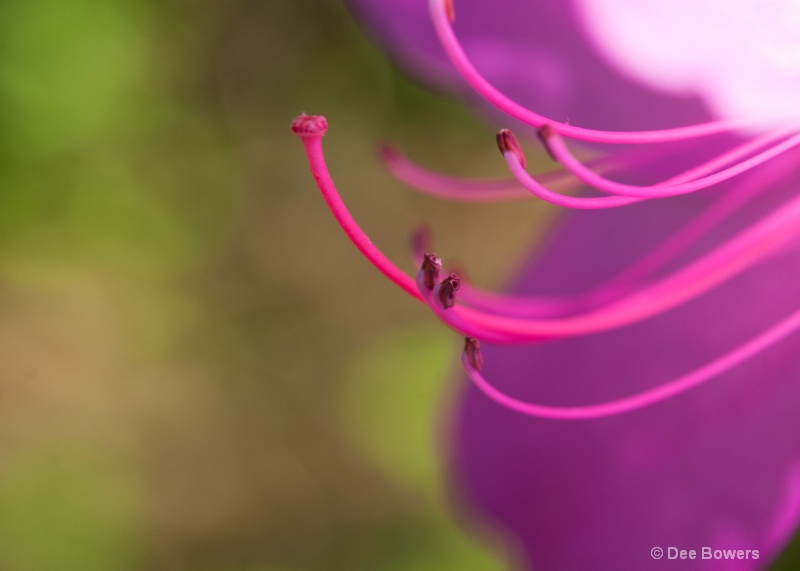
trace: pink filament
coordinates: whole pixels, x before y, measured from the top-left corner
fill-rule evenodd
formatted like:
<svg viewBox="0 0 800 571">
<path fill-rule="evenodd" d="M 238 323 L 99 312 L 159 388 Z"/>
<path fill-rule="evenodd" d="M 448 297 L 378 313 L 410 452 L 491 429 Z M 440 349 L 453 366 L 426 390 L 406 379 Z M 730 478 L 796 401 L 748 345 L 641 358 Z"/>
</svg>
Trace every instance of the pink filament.
<svg viewBox="0 0 800 571">
<path fill-rule="evenodd" d="M 800 144 L 800 134 L 796 134 L 774 145 L 759 153 L 720 171 L 684 182 L 669 182 L 647 186 L 628 185 L 611 181 L 593 172 L 582 164 L 571 154 L 561 138 L 555 134 L 548 138 L 548 148 L 556 159 L 568 170 L 585 183 L 603 192 L 629 197 L 656 198 L 676 196 L 698 191 L 732 178 L 784 153 Z M 731 157 L 739 158 L 739 153 L 736 149 L 690 171 L 694 175 L 708 170 L 719 164 L 730 162 Z M 749 148 L 763 140 L 777 137 L 779 134 L 768 134 L 744 145 Z M 512 171 L 519 179 L 516 169 Z M 686 179 L 684 174 L 677 179 Z"/>
<path fill-rule="evenodd" d="M 520 200 L 530 196 L 515 179 L 483 180 L 449 176 L 426 169 L 411 161 L 393 148 L 384 145 L 381 153 L 381 157 L 387 169 L 398 180 L 424 193 L 444 199 L 473 202 L 487 202 Z M 567 192 L 578 189 L 582 186 L 579 180 L 562 169 L 537 175 L 538 179 L 550 189 L 560 192 Z M 633 165 L 634 158 L 625 159 L 616 156 L 601 158 L 590 163 L 602 171 L 614 171 L 619 169 L 622 164 L 629 166 Z"/>
<path fill-rule="evenodd" d="M 512 297 L 491 294 L 467 287 L 459 294 L 465 302 L 450 307 L 459 280 L 425 284 L 423 271 L 413 280 L 377 249 L 351 216 L 334 185 L 325 162 L 321 141 L 328 125 L 323 117 L 299 116 L 291 126 L 303 142 L 311 172 L 332 213 L 355 246 L 380 271 L 410 295 L 427 304 L 442 322 L 464 335 L 502 344 L 523 343 L 604 331 L 629 325 L 668 311 L 709 291 L 786 245 L 800 234 L 800 196 L 795 197 L 693 262 L 664 277 L 642 284 L 642 279 L 661 267 L 722 219 L 745 204 L 769 184 L 746 184 L 726 194 L 720 201 L 627 270 L 586 294 L 562 298 Z M 541 175 L 541 182 L 527 174 L 520 148 L 509 150 L 510 139 L 501 146 L 507 165 L 517 181 L 478 181 L 448 177 L 422 169 L 395 152 L 384 152 L 385 163 L 396 177 L 424 191 L 441 197 L 473 201 L 512 200 L 521 197 L 517 183 L 544 200 L 569 208 L 594 209 L 618 207 L 648 199 L 669 197 L 698 191 L 748 171 L 800 145 L 800 134 L 788 129 L 766 133 L 665 181 L 645 186 L 616 183 L 577 160 L 561 137 L 606 144 L 647 144 L 693 139 L 757 125 L 756 121 L 725 120 L 669 129 L 633 132 L 593 130 L 553 121 L 517 104 L 492 86 L 472 65 L 452 29 L 452 1 L 430 0 L 431 17 L 444 50 L 465 81 L 492 105 L 520 121 L 544 130 L 548 150 L 567 170 Z M 488 383 L 473 364 L 480 362 L 479 356 L 464 354 L 461 361 L 474 384 L 487 396 L 507 408 L 526 415 L 555 419 L 585 419 L 611 416 L 655 404 L 704 383 L 757 355 L 800 328 L 800 309 L 728 353 L 684 375 L 634 395 L 594 405 L 562 407 L 528 403 L 505 394 Z M 540 182 L 567 190 L 575 189 L 578 180 L 612 196 L 586 197 L 563 196 Z M 792 167 L 788 162 L 766 173 L 766 178 L 776 180 Z M 596 162 L 600 169 L 629 162 L 617 156 Z"/>
<path fill-rule="evenodd" d="M 481 202 L 518 200 L 523 199 L 528 196 L 514 179 L 488 180 L 479 180 L 448 176 L 425 169 L 409 160 L 393 148 L 385 146 L 381 150 L 381 157 L 386 167 L 395 178 L 416 189 L 436 197 L 455 200 Z M 573 186 L 576 179 L 565 174 L 560 168 L 551 184 L 557 185 L 563 180 L 569 180 Z M 565 185 L 567 190 L 570 185 Z"/>
<path fill-rule="evenodd" d="M 475 385 L 487 396 L 499 404 L 513 411 L 527 415 L 544 418 L 568 420 L 597 418 L 611 416 L 642 408 L 670 398 L 704 383 L 742 363 L 772 346 L 797 330 L 800 326 L 800 309 L 788 316 L 772 327 L 720 357 L 684 375 L 653 388 L 628 397 L 599 404 L 585 406 L 563 407 L 539 405 L 519 400 L 504 393 L 492 386 L 469 362 L 466 353 L 462 356 L 462 363 L 468 375 Z"/>
<path fill-rule="evenodd" d="M 429 5 L 433 24 L 440 41 L 451 62 L 467 83 L 488 102 L 511 117 L 538 128 L 548 124 L 561 135 L 583 141 L 614 144 L 645 144 L 684 140 L 722 133 L 755 125 L 755 121 L 735 120 L 724 120 L 689 126 L 670 129 L 632 132 L 596 130 L 578 127 L 554 121 L 530 110 L 511 100 L 489 83 L 473 66 L 456 37 L 446 11 L 447 0 L 430 0 Z"/>
<path fill-rule="evenodd" d="M 800 232 L 800 197 L 795 198 L 721 246 L 680 270 L 601 308 L 569 317 L 549 319 L 529 319 L 508 317 L 457 305 L 450 309 L 441 311 L 420 293 L 414 280 L 400 270 L 374 246 L 349 213 L 335 188 L 327 169 L 322 150 L 322 132 L 298 133 L 302 138 L 312 173 L 320 190 L 334 215 L 350 239 L 373 265 L 413 297 L 428 303 L 443 321 L 466 336 L 473 336 L 504 343 L 516 343 L 547 338 L 599 332 L 631 324 L 666 311 L 699 295 L 720 284 L 786 243 Z M 306 122 L 315 118 L 303 117 Z"/>
<path fill-rule="evenodd" d="M 800 195 L 701 258 L 668 276 L 641 288 L 627 296 L 596 310 L 570 317 L 549 320 L 521 319 L 491 314 L 464 307 L 457 306 L 450 310 L 468 323 L 494 331 L 517 335 L 519 340 L 593 333 L 628 325 L 664 312 L 696 297 L 729 279 L 787 243 L 800 232 Z"/>
<path fill-rule="evenodd" d="M 504 344 L 511 344 L 525 342 L 530 340 L 521 340 L 514 335 L 488 329 L 471 323 L 457 315 L 450 309 L 445 309 L 438 299 L 439 289 L 441 282 L 436 285 L 433 290 L 429 290 L 424 286 L 422 271 L 417 274 L 416 284 L 422 299 L 442 322 L 459 334 L 469 337 L 476 337 L 488 341 Z"/>
<path fill-rule="evenodd" d="M 639 186 L 616 183 L 595 173 L 581 163 L 571 154 L 561 138 L 555 132 L 545 135 L 548 150 L 556 160 L 583 182 L 601 191 L 616 195 L 597 197 L 576 197 L 564 196 L 552 191 L 528 174 L 519 157 L 520 152 L 504 151 L 504 157 L 508 168 L 517 181 L 534 195 L 553 204 L 574 209 L 602 209 L 623 206 L 651 198 L 660 198 L 691 193 L 734 177 L 786 152 L 800 144 L 800 135 L 795 135 L 737 163 L 736 162 L 775 140 L 787 135 L 786 130 L 767 134 L 749 141 L 702 164 L 655 185 Z M 733 163 L 733 165 L 721 171 L 715 170 Z M 513 137 L 510 131 L 505 130 L 506 136 Z"/>
<path fill-rule="evenodd" d="M 763 192 L 767 190 L 794 169 L 794 164 L 790 162 L 778 162 L 763 173 L 752 174 L 733 188 L 725 192 L 716 202 L 678 230 L 643 258 L 606 283 L 603 288 L 611 291 L 625 287 L 629 288 L 671 260 L 722 221 L 743 207 Z"/>
<path fill-rule="evenodd" d="M 529 175 L 514 152 L 508 151 L 503 154 L 509 169 L 518 182 L 532 194 L 537 197 L 558 206 L 575 209 L 594 210 L 619 207 L 639 202 L 646 199 L 621 196 L 579 197 L 565 196 L 552 191 L 544 186 L 530 175 Z"/>
<path fill-rule="evenodd" d="M 597 307 L 614 297 L 630 291 L 640 285 L 641 281 L 677 256 L 721 221 L 738 210 L 794 168 L 791 163 L 781 162 L 756 180 L 748 180 L 722 195 L 719 199 L 642 258 L 606 282 L 583 294 L 565 297 L 511 296 L 484 291 L 464 284 L 459 295 L 461 301 L 472 307 L 494 313 L 527 317 L 544 317 L 562 315 Z"/>
<path fill-rule="evenodd" d="M 793 169 L 793 164 L 781 162 L 756 180 L 748 180 L 724 194 L 709 207 L 683 226 L 639 260 L 606 282 L 586 293 L 568 297 L 510 296 L 489 292 L 464 285 L 459 298 L 468 305 L 486 311 L 508 315 L 545 317 L 549 315 L 566 314 L 600 305 L 602 301 L 630 290 L 651 274 L 673 259 L 720 222 L 738 210 Z"/>
</svg>

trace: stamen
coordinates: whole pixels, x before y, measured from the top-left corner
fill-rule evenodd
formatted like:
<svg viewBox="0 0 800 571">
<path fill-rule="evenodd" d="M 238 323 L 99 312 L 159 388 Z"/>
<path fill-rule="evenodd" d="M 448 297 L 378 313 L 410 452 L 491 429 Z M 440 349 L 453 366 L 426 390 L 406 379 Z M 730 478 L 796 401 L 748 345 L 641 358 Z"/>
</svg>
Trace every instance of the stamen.
<svg viewBox="0 0 800 571">
<path fill-rule="evenodd" d="M 437 284 L 432 291 L 428 290 L 424 283 L 424 273 L 421 268 L 417 274 L 416 283 L 422 299 L 439 319 L 446 325 L 461 335 L 467 337 L 477 337 L 489 341 L 506 344 L 518 344 L 522 342 L 529 342 L 529 339 L 520 340 L 518 336 L 488 329 L 484 327 L 474 325 L 455 314 L 451 308 L 446 308 L 439 297 L 441 283 Z"/>
<path fill-rule="evenodd" d="M 406 292 L 429 305 L 441 320 L 447 322 L 444 314 L 450 314 L 449 319 L 457 324 L 450 326 L 463 335 L 474 336 L 478 335 L 488 340 L 507 343 L 519 342 L 519 336 L 494 331 L 478 326 L 474 326 L 441 307 L 442 301 L 434 301 L 434 297 L 427 287 L 421 269 L 415 281 L 406 275 L 377 249 L 349 213 L 333 183 L 325 161 L 322 146 L 322 137 L 328 124 L 323 116 L 308 116 L 304 114 L 297 118 L 293 124 L 293 130 L 302 140 L 312 174 L 325 200 L 334 216 L 352 242 L 375 267 Z"/>
<path fill-rule="evenodd" d="M 440 258 L 435 254 L 424 254 L 421 270 L 423 275 L 423 283 L 426 289 L 432 291 L 434 288 L 438 280 L 439 274 L 442 268 L 442 263 Z"/>
<path fill-rule="evenodd" d="M 469 377 L 482 392 L 506 408 L 531 416 L 558 419 L 590 419 L 630 412 L 677 395 L 710 380 L 753 357 L 800 329 L 800 309 L 717 359 L 661 385 L 630 396 L 598 404 L 565 407 L 534 404 L 514 398 L 493 387 L 480 373 L 483 363 L 480 340 L 506 344 L 537 342 L 616 329 L 648 319 L 695 299 L 795 241 L 800 235 L 800 196 L 796 196 L 693 261 L 661 278 L 643 281 L 715 226 L 795 167 L 786 160 L 765 172 L 756 185 L 754 177 L 724 194 L 720 200 L 619 275 L 582 295 L 559 297 L 528 297 L 495 295 L 467 285 L 457 273 L 443 274 L 442 260 L 430 251 L 429 230 L 418 230 L 412 238 L 412 251 L 420 264 L 415 279 L 407 275 L 375 247 L 349 213 L 335 187 L 325 163 L 321 142 L 328 129 L 325 117 L 302 114 L 291 123 L 292 131 L 302 140 L 313 177 L 334 216 L 351 241 L 375 267 L 406 292 L 426 304 L 441 321 L 466 337 L 461 361 Z M 515 181 L 479 181 L 450 177 L 422 169 L 388 146 L 381 147 L 382 160 L 396 177 L 431 194 L 462 200 L 507 200 L 519 198 L 518 185 L 548 202 L 565 207 L 592 210 L 618 207 L 646 200 L 693 193 L 745 173 L 800 146 L 800 133 L 795 125 L 755 137 L 675 176 L 649 185 L 632 185 L 612 181 L 575 157 L 563 137 L 604 144 L 647 144 L 689 140 L 759 125 L 759 120 L 723 120 L 669 129 L 642 131 L 601 131 L 557 122 L 523 107 L 500 92 L 477 71 L 459 43 L 451 25 L 455 18 L 454 0 L 428 0 L 437 36 L 451 61 L 466 82 L 489 103 L 514 118 L 535 127 L 549 155 L 567 169 L 533 178 L 526 170 L 526 159 L 520 143 L 508 128 L 497 133 L 497 144 Z M 580 181 L 612 196 L 576 197 L 561 195 L 541 182 L 574 189 Z M 595 162 L 599 169 L 634 163 L 617 155 Z"/>
<path fill-rule="evenodd" d="M 379 155 L 387 169 L 395 178 L 421 192 L 443 199 L 471 202 L 496 202 L 528 199 L 531 195 L 514 178 L 504 179 L 485 180 L 450 176 L 426 169 L 414 163 L 388 144 L 382 144 L 379 150 Z M 624 168 L 631 168 L 649 162 L 655 155 L 651 152 L 645 153 L 639 152 L 603 156 L 586 162 L 595 172 L 606 173 L 616 172 Z M 583 183 L 564 169 L 559 169 L 536 175 L 539 182 L 551 190 L 560 193 L 574 191 L 583 187 Z"/>
<path fill-rule="evenodd" d="M 497 144 L 501 154 L 513 153 L 523 169 L 526 168 L 526 160 L 520 144 L 514 134 L 508 129 L 501 129 L 496 136 Z"/>
<path fill-rule="evenodd" d="M 795 169 L 793 163 L 782 161 L 757 176 L 752 175 L 732 189 L 726 192 L 709 207 L 683 225 L 674 233 L 640 259 L 610 279 L 585 293 L 566 297 L 511 296 L 479 290 L 463 282 L 459 297 L 460 301 L 472 307 L 490 312 L 521 317 L 547 317 L 571 314 L 595 308 L 638 287 L 642 287 L 643 280 L 672 260 L 718 224 L 739 210 L 764 191 L 770 188 Z"/>
<path fill-rule="evenodd" d="M 684 140 L 712 135 L 758 125 L 757 120 L 723 120 L 672 129 L 627 132 L 617 132 L 588 129 L 554 121 L 530 110 L 511 100 L 494 87 L 477 71 L 468 58 L 454 33 L 447 12 L 447 4 L 453 0 L 429 0 L 429 6 L 432 20 L 440 42 L 451 62 L 467 83 L 489 103 L 510 116 L 537 128 L 549 123 L 556 132 L 566 137 L 591 142 L 615 144 L 644 144 Z"/>
<path fill-rule="evenodd" d="M 552 419 L 570 420 L 600 418 L 632 411 L 663 401 L 704 383 L 726 372 L 759 354 L 793 333 L 800 327 L 800 309 L 788 316 L 772 327 L 720 357 L 690 372 L 651 389 L 623 398 L 595 405 L 564 407 L 540 405 L 519 400 L 506 394 L 489 384 L 480 372 L 480 368 L 474 365 L 466 347 L 461 360 L 467 374 L 473 382 L 485 395 L 506 408 L 530 416 Z"/>
<path fill-rule="evenodd" d="M 503 343 L 516 343 L 603 331 L 631 324 L 661 313 L 688 301 L 731 278 L 800 234 L 800 195 L 755 223 L 730 240 L 678 271 L 598 309 L 565 318 L 543 319 L 514 318 L 450 304 L 458 287 L 450 280 L 442 292 L 441 284 L 434 287 L 434 301 L 424 293 L 427 287 L 418 275 L 416 282 L 400 270 L 372 244 L 347 211 L 330 178 L 323 156 L 321 140 L 324 129 L 318 127 L 326 124 L 323 118 L 301 116 L 296 122 L 303 127 L 298 129 L 316 182 L 335 217 L 352 241 L 372 264 L 408 293 L 431 306 L 437 316 L 462 334 Z M 509 152 L 507 156 L 519 164 L 514 154 Z M 439 311 L 438 305 L 449 307 L 447 311 Z"/>
<path fill-rule="evenodd" d="M 434 294 L 440 301 L 444 309 L 451 309 L 455 304 L 456 293 L 459 289 L 461 284 L 461 279 L 457 274 L 452 273 L 439 283 Z"/>
<path fill-rule="evenodd" d="M 534 318 L 562 317 L 595 308 L 599 306 L 602 298 L 593 291 L 572 296 L 516 296 L 497 293 L 477 288 L 468 283 L 462 283 L 458 301 L 471 308 L 484 312 L 508 316 Z"/>
<path fill-rule="evenodd" d="M 480 343 L 476 338 L 465 337 L 464 353 L 471 368 L 476 371 L 481 371 L 483 361 L 480 349 Z"/>
<path fill-rule="evenodd" d="M 747 157 L 773 142 L 788 136 L 796 130 L 788 129 L 775 130 L 747 141 L 726 152 L 684 172 L 658 183 L 666 186 L 694 180 L 723 168 Z M 596 171 L 590 163 L 585 165 Z"/>
<path fill-rule="evenodd" d="M 762 193 L 770 189 L 795 169 L 794 162 L 782 161 L 774 164 L 763 172 L 752 173 L 733 188 L 725 193 L 709 207 L 687 223 L 644 257 L 609 281 L 602 287 L 612 290 L 634 286 L 646 277 L 665 265 L 720 223 L 738 211 Z"/>
<path fill-rule="evenodd" d="M 506 144 L 507 151 L 501 146 L 501 151 L 512 174 L 520 184 L 536 197 L 559 206 L 576 209 L 593 210 L 618 207 L 642 201 L 644 198 L 638 198 L 619 196 L 585 197 L 579 197 L 565 196 L 554 192 L 544 186 L 528 174 L 519 158 L 520 153 L 516 152 L 511 146 L 512 142 Z M 519 144 L 511 131 L 504 129 L 504 141 L 513 141 L 516 145 L 519 149 Z"/>
<path fill-rule="evenodd" d="M 800 234 L 800 195 L 704 256 L 672 274 L 596 310 L 565 318 L 544 320 L 538 319 L 522 319 L 490 314 L 457 305 L 452 311 L 455 316 L 476 327 L 514 336 L 520 341 L 526 338 L 537 340 L 543 337 L 557 337 L 598 332 L 628 325 L 664 312 L 697 297 L 731 278 L 778 249 Z"/>
<path fill-rule="evenodd" d="M 544 142 L 549 153 L 568 170 L 585 183 L 603 192 L 629 197 L 656 198 L 676 196 L 690 193 L 710 187 L 754 168 L 800 145 L 800 134 L 796 134 L 776 144 L 757 154 L 720 171 L 689 181 L 678 183 L 665 183 L 643 186 L 623 184 L 612 181 L 593 172 L 578 161 L 569 151 L 563 139 L 551 130 L 540 130 L 540 138 Z M 729 161 L 729 154 L 725 153 L 709 162 L 713 166 Z M 708 169 L 705 164 L 692 170 L 693 175 Z M 775 133 L 764 136 L 769 139 L 783 136 Z M 754 145 L 755 140 L 747 144 L 748 149 Z"/>
<path fill-rule="evenodd" d="M 530 196 L 515 179 L 479 180 L 449 176 L 427 170 L 413 163 L 398 153 L 390 154 L 382 152 L 381 156 L 387 168 L 397 179 L 414 188 L 432 196 L 446 199 L 473 202 L 486 202 L 522 200 Z M 556 187 L 565 192 L 583 185 L 562 169 L 559 170 L 541 175 L 543 180 L 547 179 L 549 185 Z"/>
<path fill-rule="evenodd" d="M 429 297 L 422 297 L 445 324 L 464 335 L 499 343 L 520 343 L 606 331 L 635 323 L 656 316 L 695 298 L 726 281 L 786 244 L 800 233 L 800 197 L 796 197 L 786 205 L 696 261 L 662 279 L 656 281 L 601 307 L 567 317 L 545 319 L 514 317 L 485 312 L 478 309 L 456 305 L 443 312 Z M 434 298 L 439 294 L 436 287 L 433 292 Z"/>
</svg>

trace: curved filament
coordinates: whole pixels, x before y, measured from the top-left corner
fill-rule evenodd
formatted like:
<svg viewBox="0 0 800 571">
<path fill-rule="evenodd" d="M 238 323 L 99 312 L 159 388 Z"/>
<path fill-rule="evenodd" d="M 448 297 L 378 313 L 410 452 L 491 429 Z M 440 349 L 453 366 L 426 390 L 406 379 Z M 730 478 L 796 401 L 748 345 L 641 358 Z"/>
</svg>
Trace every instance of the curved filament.
<svg viewBox="0 0 800 571">
<path fill-rule="evenodd" d="M 566 420 L 589 419 L 612 416 L 636 410 L 668 399 L 711 380 L 750 359 L 797 331 L 800 326 L 800 310 L 797 310 L 776 324 L 722 356 L 690 372 L 651 389 L 620 399 L 593 405 L 566 407 L 540 405 L 519 400 L 504 393 L 490 384 L 481 374 L 475 363 L 474 348 L 470 356 L 466 350 L 462 356 L 462 363 L 467 374 L 482 393 L 502 406 L 519 413 L 535 417 Z"/>
<path fill-rule="evenodd" d="M 728 132 L 757 125 L 755 120 L 720 120 L 707 123 L 669 129 L 644 131 L 605 131 L 584 128 L 554 121 L 522 106 L 508 98 L 486 80 L 472 64 L 459 42 L 453 30 L 448 12 L 452 10 L 452 4 L 447 0 L 430 0 L 429 7 L 435 30 L 443 47 L 451 62 L 466 82 L 489 103 L 508 115 L 522 122 L 538 128 L 548 124 L 557 132 L 563 136 L 583 141 L 614 144 L 648 144 L 690 139 Z"/>
</svg>

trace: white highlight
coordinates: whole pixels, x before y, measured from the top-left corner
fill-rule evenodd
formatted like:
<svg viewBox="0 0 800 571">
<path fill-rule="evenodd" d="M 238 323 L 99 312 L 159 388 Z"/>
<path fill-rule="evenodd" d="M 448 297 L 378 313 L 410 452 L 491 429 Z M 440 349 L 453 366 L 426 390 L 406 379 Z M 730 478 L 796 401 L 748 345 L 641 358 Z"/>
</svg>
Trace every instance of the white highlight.
<svg viewBox="0 0 800 571">
<path fill-rule="evenodd" d="M 716 115 L 727 118 L 752 117 L 770 123 L 800 120 L 797 96 L 800 91 L 800 0 L 672 0 L 668 2 L 649 0 L 579 0 L 584 26 L 599 50 L 622 72 L 650 86 L 677 94 L 701 96 Z"/>
</svg>

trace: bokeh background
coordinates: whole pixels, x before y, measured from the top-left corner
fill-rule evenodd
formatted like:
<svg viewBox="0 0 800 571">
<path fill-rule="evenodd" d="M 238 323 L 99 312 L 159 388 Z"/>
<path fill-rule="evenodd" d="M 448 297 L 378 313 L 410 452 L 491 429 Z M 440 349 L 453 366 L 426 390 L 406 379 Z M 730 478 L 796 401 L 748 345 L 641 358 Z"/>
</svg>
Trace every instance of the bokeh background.
<svg viewBox="0 0 800 571">
<path fill-rule="evenodd" d="M 456 367 L 460 341 L 368 265 L 347 241 L 319 197 L 289 123 L 300 112 L 325 114 L 331 123 L 326 145 L 330 167 L 346 202 L 375 243 L 410 271 L 408 236 L 423 222 L 434 228 L 439 254 L 463 264 L 472 280 L 487 287 L 501 284 L 530 250 L 552 212 L 533 201 L 487 207 L 451 204 L 417 195 L 391 179 L 376 160 L 376 142 L 390 138 L 413 158 L 431 167 L 466 175 L 501 175 L 504 166 L 493 145 L 494 131 L 455 101 L 419 88 L 398 73 L 362 33 L 341 1 L 202 0 L 3 0 L 0 17 L 0 571 L 215 570 L 266 571 L 503 569 L 503 558 L 464 530 L 446 473 L 448 413 L 461 386 Z"/>
<path fill-rule="evenodd" d="M 503 165 L 493 143 L 493 131 L 452 100 L 423 91 L 395 72 L 337 0 L 282 2 L 258 0 L 3 0 L 0 11 L 0 570 L 169 570 L 500 569 L 500 559 L 463 532 L 454 513 L 445 473 L 447 413 L 460 382 L 454 371 L 459 341 L 367 264 L 342 235 L 319 196 L 289 122 L 301 112 L 327 114 L 331 127 L 326 139 L 331 169 L 349 206 L 376 243 L 410 272 L 408 237 L 421 222 L 432 225 L 441 254 L 467 264 L 476 282 L 500 284 L 540 230 L 537 205 L 458 206 L 415 195 L 384 172 L 375 154 L 376 142 L 389 138 L 426 165 L 463 174 L 499 174 Z"/>
</svg>

